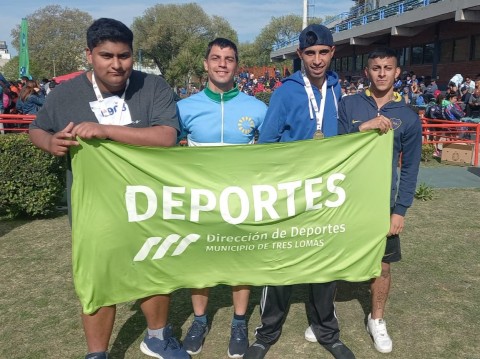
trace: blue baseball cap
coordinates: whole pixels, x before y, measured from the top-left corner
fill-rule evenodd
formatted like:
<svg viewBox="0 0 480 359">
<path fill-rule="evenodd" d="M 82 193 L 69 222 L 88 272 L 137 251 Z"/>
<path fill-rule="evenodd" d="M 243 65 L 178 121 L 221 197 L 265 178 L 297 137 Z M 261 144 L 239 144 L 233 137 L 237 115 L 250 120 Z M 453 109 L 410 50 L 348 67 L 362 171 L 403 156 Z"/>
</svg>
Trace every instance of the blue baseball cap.
<svg viewBox="0 0 480 359">
<path fill-rule="evenodd" d="M 330 30 L 326 26 L 318 24 L 312 24 L 303 29 L 299 36 L 299 49 L 302 50 L 310 46 L 319 45 L 334 46 L 333 36 Z"/>
</svg>

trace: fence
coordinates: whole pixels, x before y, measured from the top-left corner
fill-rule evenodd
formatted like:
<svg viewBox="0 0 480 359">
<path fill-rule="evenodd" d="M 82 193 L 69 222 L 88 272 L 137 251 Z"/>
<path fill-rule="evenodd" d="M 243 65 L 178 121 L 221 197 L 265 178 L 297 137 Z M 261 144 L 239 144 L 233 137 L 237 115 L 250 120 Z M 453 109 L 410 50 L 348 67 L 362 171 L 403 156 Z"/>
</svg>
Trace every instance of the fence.
<svg viewBox="0 0 480 359">
<path fill-rule="evenodd" d="M 474 166 L 478 166 L 479 155 L 480 129 L 480 123 L 466 122 L 459 122 L 436 119 L 430 119 L 426 118 L 422 115 L 419 116 L 422 123 L 423 144 L 444 144 L 457 143 L 472 144 L 474 149 L 473 162 Z M 35 119 L 35 115 L 20 115 L 0 114 L 0 133 L 9 133 L 28 132 L 28 125 Z"/>
<path fill-rule="evenodd" d="M 376 21 L 385 19 L 391 16 L 400 15 L 406 12 L 414 10 L 421 7 L 426 7 L 432 4 L 444 0 L 400 0 L 372 10 L 370 3 L 353 8 L 348 12 L 344 12 L 322 23 L 329 28 L 334 34 L 342 31 L 350 30 L 355 27 L 364 25 Z M 298 44 L 298 34 L 274 45 L 272 50 L 275 51 L 282 48 Z"/>
<path fill-rule="evenodd" d="M 446 144 L 459 143 L 473 145 L 473 162 L 474 166 L 478 166 L 478 159 L 480 135 L 480 123 L 468 122 L 460 122 L 436 119 L 429 119 L 421 116 L 422 126 L 423 144 Z"/>
<path fill-rule="evenodd" d="M 0 114 L 0 133 L 4 134 L 5 133 L 27 133 L 29 124 L 35 119 L 35 115 L 20 115 L 4 114 Z"/>
</svg>

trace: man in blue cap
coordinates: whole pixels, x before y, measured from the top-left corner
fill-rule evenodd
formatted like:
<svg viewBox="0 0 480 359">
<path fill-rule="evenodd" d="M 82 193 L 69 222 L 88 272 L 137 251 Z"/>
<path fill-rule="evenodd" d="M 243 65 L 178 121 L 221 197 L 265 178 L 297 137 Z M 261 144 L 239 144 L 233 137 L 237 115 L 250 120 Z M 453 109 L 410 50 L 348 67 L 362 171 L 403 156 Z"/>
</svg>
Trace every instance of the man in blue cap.
<svg viewBox="0 0 480 359">
<path fill-rule="evenodd" d="M 341 89 L 337 74 L 328 70 L 335 51 L 335 48 L 331 31 L 323 25 L 313 24 L 306 27 L 300 34 L 297 54 L 303 63 L 304 72 L 298 71 L 284 80 L 282 85 L 273 93 L 259 138 L 259 143 L 283 142 L 330 137 L 338 134 L 338 102 L 341 98 Z M 319 343 L 337 359 L 355 359 L 354 354 L 339 340 L 339 328 L 334 305 L 336 282 L 309 284 L 309 299 L 307 303 L 307 314 L 310 325 L 306 333 Z M 270 347 L 278 341 L 288 312 L 293 286 L 266 286 L 263 290 L 260 306 L 262 324 L 256 328 L 256 340 L 245 354 L 244 359 L 259 359 L 264 358 Z"/>
</svg>

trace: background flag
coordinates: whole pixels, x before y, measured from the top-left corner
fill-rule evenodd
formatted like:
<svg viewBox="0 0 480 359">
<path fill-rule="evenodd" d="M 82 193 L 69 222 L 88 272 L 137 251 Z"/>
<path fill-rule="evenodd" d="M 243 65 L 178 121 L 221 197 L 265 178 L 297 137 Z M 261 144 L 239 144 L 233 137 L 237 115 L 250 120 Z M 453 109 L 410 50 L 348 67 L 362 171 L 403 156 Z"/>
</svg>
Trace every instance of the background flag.
<svg viewBox="0 0 480 359">
<path fill-rule="evenodd" d="M 19 77 L 26 76 L 30 78 L 29 67 L 28 39 L 28 23 L 26 18 L 24 18 L 21 23 L 20 42 L 19 65 Z"/>
</svg>

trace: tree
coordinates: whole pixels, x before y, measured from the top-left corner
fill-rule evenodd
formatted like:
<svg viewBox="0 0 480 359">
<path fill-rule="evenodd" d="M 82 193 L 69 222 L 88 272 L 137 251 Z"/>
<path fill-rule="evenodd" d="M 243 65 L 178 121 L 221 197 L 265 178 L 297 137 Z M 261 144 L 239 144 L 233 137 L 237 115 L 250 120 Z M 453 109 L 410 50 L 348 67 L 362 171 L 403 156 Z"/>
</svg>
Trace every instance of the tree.
<svg viewBox="0 0 480 359">
<path fill-rule="evenodd" d="M 216 37 L 226 37 L 234 41 L 238 40 L 236 33 L 230 26 L 226 20 L 217 16 L 209 17 L 198 4 L 190 3 L 181 5 L 171 4 L 164 5 L 158 4 L 146 10 L 143 16 L 135 19 L 132 25 L 132 30 L 136 39 L 134 44 L 135 50 L 141 49 L 143 57 L 147 60 L 151 59 L 165 76 L 171 85 L 188 85 L 185 81 L 203 68 L 202 64 L 207 44 Z"/>
<path fill-rule="evenodd" d="M 238 48 L 239 52 L 239 66 L 242 67 L 252 67 L 257 65 L 258 61 L 258 53 L 257 48 L 254 43 L 241 43 Z"/>
<path fill-rule="evenodd" d="M 270 23 L 265 26 L 255 40 L 255 45 L 257 53 L 257 65 L 267 65 L 270 61 L 270 54 L 274 46 L 284 46 L 292 40 L 298 39 L 298 36 L 302 29 L 302 17 L 298 15 L 285 15 L 287 16 L 276 17 L 272 17 Z M 323 19 L 319 18 L 311 18 L 308 23 L 321 23 Z"/>
<path fill-rule="evenodd" d="M 7 80 L 14 80 L 18 79 L 19 73 L 19 56 L 14 56 L 16 57 L 13 57 L 0 69 L 4 76 Z"/>
<path fill-rule="evenodd" d="M 50 5 L 36 11 L 32 14 L 27 16 L 29 28 L 28 37 L 28 44 L 31 69 L 31 74 L 36 78 L 40 78 L 44 77 L 48 78 L 80 70 L 86 68 L 87 64 L 84 52 L 86 45 L 86 41 L 85 34 L 87 29 L 94 20 L 88 13 L 75 9 L 63 8 L 58 5 Z M 19 50 L 20 24 L 11 31 L 13 47 Z"/>
</svg>

